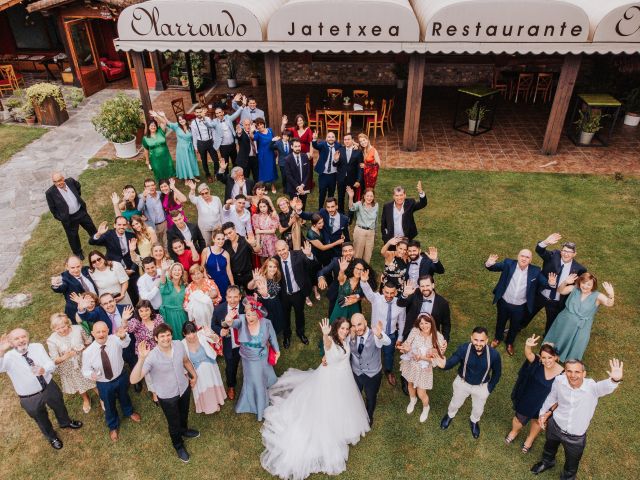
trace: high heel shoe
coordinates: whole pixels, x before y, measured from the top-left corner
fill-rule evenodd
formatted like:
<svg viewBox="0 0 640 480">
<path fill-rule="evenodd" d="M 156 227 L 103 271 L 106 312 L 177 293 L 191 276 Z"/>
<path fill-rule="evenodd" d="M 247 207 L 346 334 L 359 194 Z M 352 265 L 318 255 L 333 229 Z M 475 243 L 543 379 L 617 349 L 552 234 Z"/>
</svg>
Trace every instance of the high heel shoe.
<svg viewBox="0 0 640 480">
<path fill-rule="evenodd" d="M 88 414 L 91 410 L 91 404 L 90 402 L 86 404 L 83 403 L 82 409 L 85 414 Z"/>
</svg>

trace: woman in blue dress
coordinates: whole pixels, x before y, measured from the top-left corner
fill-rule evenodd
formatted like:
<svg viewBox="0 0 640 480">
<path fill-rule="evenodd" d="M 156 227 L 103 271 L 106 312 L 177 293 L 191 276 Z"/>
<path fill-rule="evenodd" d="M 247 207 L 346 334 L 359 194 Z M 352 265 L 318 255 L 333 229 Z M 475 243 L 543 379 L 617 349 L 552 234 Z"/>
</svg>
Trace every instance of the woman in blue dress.
<svg viewBox="0 0 640 480">
<path fill-rule="evenodd" d="M 201 256 L 201 264 L 205 269 L 208 275 L 216 284 L 219 290 L 219 294 L 224 299 L 228 286 L 234 284 L 233 276 L 231 271 L 229 254 L 223 248 L 225 237 L 221 229 L 215 229 L 212 235 L 212 245 L 204 250 Z"/>
<path fill-rule="evenodd" d="M 228 326 L 238 329 L 238 338 L 240 345 L 240 356 L 242 361 L 243 375 L 243 386 L 235 408 L 236 413 L 251 413 L 257 416 L 258 421 L 262 421 L 264 411 L 269 404 L 267 389 L 278 381 L 273 368 L 280 355 L 279 347 L 274 329 L 270 320 L 264 317 L 260 302 L 253 297 L 247 297 L 242 301 L 246 312 Z M 274 350 L 270 356 L 269 352 L 270 349 Z"/>
<path fill-rule="evenodd" d="M 192 134 L 187 121 L 182 115 L 177 115 L 177 123 L 169 122 L 164 112 L 153 112 L 149 112 L 160 124 L 163 129 L 169 128 L 175 132 L 177 137 L 176 152 L 176 177 L 183 180 L 194 179 L 199 176 L 199 170 L 193 142 Z"/>
<path fill-rule="evenodd" d="M 565 307 L 556 318 L 544 339 L 544 343 L 552 343 L 558 352 L 561 361 L 564 362 L 568 359 L 582 360 L 585 351 L 589 342 L 594 316 L 599 306 L 604 305 L 610 307 L 614 305 L 614 290 L 611 284 L 603 281 L 603 287 L 606 291 L 606 295 L 597 291 L 597 280 L 595 276 L 588 272 L 581 275 L 571 274 L 558 286 L 557 292 L 561 295 L 569 295 L 565 303 Z M 549 284 L 553 285 L 557 279 L 550 275 Z"/>
<path fill-rule="evenodd" d="M 272 193 L 276 193 L 275 182 L 278 177 L 276 167 L 274 152 L 272 148 L 272 142 L 279 140 L 279 137 L 274 137 L 271 129 L 267 128 L 264 118 L 255 119 L 256 129 L 252 135 L 257 145 L 257 152 L 259 169 L 258 172 L 258 180 L 268 185 L 271 184 Z"/>
</svg>

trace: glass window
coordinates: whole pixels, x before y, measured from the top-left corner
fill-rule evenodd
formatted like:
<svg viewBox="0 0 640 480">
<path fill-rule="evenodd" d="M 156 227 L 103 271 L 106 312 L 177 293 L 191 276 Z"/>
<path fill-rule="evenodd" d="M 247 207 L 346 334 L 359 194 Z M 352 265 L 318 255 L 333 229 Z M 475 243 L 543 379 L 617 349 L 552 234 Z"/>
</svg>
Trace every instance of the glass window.
<svg viewBox="0 0 640 480">
<path fill-rule="evenodd" d="M 54 17 L 44 17 L 39 13 L 28 14 L 24 6 L 20 4 L 6 10 L 10 26 L 18 49 L 25 50 L 63 50 L 62 42 L 60 40 L 56 26 Z"/>
</svg>

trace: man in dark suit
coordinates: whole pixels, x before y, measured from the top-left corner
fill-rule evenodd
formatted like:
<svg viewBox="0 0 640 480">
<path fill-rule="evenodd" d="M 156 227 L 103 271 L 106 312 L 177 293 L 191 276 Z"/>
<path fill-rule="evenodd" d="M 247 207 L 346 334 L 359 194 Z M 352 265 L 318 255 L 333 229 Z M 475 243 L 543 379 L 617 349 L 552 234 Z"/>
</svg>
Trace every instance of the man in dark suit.
<svg viewBox="0 0 640 480">
<path fill-rule="evenodd" d="M 139 271 L 138 267 L 133 261 L 130 254 L 131 248 L 135 248 L 135 236 L 132 232 L 127 231 L 128 225 L 126 218 L 122 216 L 118 216 L 115 220 L 113 230 L 108 230 L 107 222 L 102 222 L 94 236 L 89 239 L 89 244 L 103 246 L 106 248 L 106 256 L 107 260 L 114 261 L 122 264 L 129 277 L 128 293 L 134 305 L 137 303 L 139 297 L 137 289 L 137 283 L 139 276 Z"/>
<path fill-rule="evenodd" d="M 55 219 L 61 222 L 66 234 L 69 244 L 74 255 L 78 256 L 82 261 L 84 257 L 78 232 L 80 225 L 88 233 L 91 238 L 97 231 L 93 221 L 86 210 L 86 205 L 84 201 L 81 197 L 81 186 L 79 182 L 72 178 L 65 179 L 62 173 L 58 172 L 53 172 L 52 177 L 53 185 L 47 190 L 45 194 L 49 209 Z"/>
<path fill-rule="evenodd" d="M 340 270 L 339 259 L 343 258 L 350 262 L 354 259 L 354 248 L 352 243 L 348 242 L 344 242 L 341 246 L 341 257 L 336 257 L 332 258 L 331 262 L 321 269 L 320 270 L 317 277 L 318 283 L 318 287 L 322 290 L 327 289 L 327 298 L 329 303 L 327 316 L 330 317 L 337 299 L 339 287 L 338 276 Z"/>
<path fill-rule="evenodd" d="M 286 129 L 282 131 L 280 139 L 272 143 L 271 148 L 276 153 L 277 157 L 277 162 L 282 180 L 282 186 L 285 193 L 287 192 L 285 165 L 287 156 L 291 153 L 290 137 L 291 133 Z"/>
<path fill-rule="evenodd" d="M 322 231 L 323 239 L 325 244 L 335 242 L 344 236 L 345 241 L 350 241 L 349 232 L 349 221 L 348 217 L 338 212 L 337 201 L 333 196 L 326 199 L 325 208 L 321 208 L 317 213 L 324 219 L 324 225 Z M 296 212 L 303 220 L 311 220 L 313 213 L 305 212 L 301 209 Z M 333 250 L 333 256 L 340 256 L 340 247 L 336 246 Z"/>
<path fill-rule="evenodd" d="M 224 200 L 225 202 L 230 199 L 234 199 L 237 195 L 241 194 L 247 197 L 252 195 L 254 185 L 254 181 L 245 177 L 245 170 L 240 166 L 236 166 L 232 168 L 229 174 L 226 173 L 227 164 L 223 159 L 220 163 L 220 168 L 217 175 L 217 179 L 221 182 L 225 184 L 225 195 Z"/>
<path fill-rule="evenodd" d="M 302 250 L 290 251 L 287 243 L 283 240 L 277 240 L 276 249 L 282 273 L 281 284 L 281 296 L 284 313 L 284 347 L 289 348 L 291 341 L 291 323 L 290 318 L 292 308 L 295 313 L 296 334 L 304 345 L 308 345 L 309 341 L 305 334 L 305 316 L 304 312 L 305 300 L 310 291 L 309 278 L 308 273 L 314 262 L 310 244 L 306 241 Z"/>
<path fill-rule="evenodd" d="M 337 176 L 337 169 L 334 163 L 334 154 L 341 148 L 341 144 L 336 141 L 336 135 L 332 132 L 328 132 L 325 141 L 317 141 L 317 133 L 314 132 L 312 145 L 319 153 L 318 160 L 314 169 L 318 174 L 319 200 L 317 205 L 323 205 L 327 196 L 333 197 L 335 193 Z"/>
<path fill-rule="evenodd" d="M 430 275 L 425 275 L 419 279 L 418 285 L 412 281 L 406 283 L 401 296 L 398 300 L 398 307 L 406 307 L 406 319 L 404 329 L 399 340 L 402 341 L 407 338 L 418 316 L 423 313 L 429 314 L 434 317 L 438 329 L 442 334 L 445 339 L 449 343 L 451 329 L 450 310 L 448 301 L 443 297 L 435 292 L 435 283 L 434 278 Z"/>
<path fill-rule="evenodd" d="M 184 217 L 178 210 L 173 210 L 170 214 L 175 224 L 168 230 L 167 235 L 169 251 L 170 256 L 174 261 L 178 261 L 177 255 L 173 252 L 172 245 L 173 240 L 177 238 L 184 241 L 191 241 L 199 254 L 206 248 L 206 244 L 198 225 L 193 223 L 185 222 Z"/>
<path fill-rule="evenodd" d="M 542 272 L 546 279 L 551 272 L 557 274 L 557 286 L 571 274 L 580 275 L 587 272 L 586 268 L 574 260 L 576 253 L 576 245 L 572 242 L 563 242 L 561 250 L 547 250 L 547 246 L 556 244 L 563 237 L 558 233 L 553 233 L 536 245 L 535 251 L 543 260 Z M 545 309 L 546 317 L 545 334 L 548 332 L 560 311 L 564 308 L 567 296 L 558 294 L 555 288 L 540 287 L 537 292 L 535 305 L 533 311 L 523 323 L 521 329 L 525 328 L 543 307 Z"/>
<path fill-rule="evenodd" d="M 286 192 L 290 198 L 298 197 L 302 201 L 303 209 L 306 205 L 307 193 L 309 190 L 307 183 L 311 177 L 310 164 L 307 153 L 301 153 L 301 143 L 299 139 L 294 139 L 291 143 L 292 152 L 285 158 L 284 175 L 286 178 Z"/>
<path fill-rule="evenodd" d="M 258 168 L 257 151 L 255 143 L 253 139 L 253 131 L 256 129 L 249 119 L 243 119 L 240 124 L 236 126 L 236 137 L 238 140 L 238 152 L 236 160 L 236 166 L 242 167 L 246 178 L 251 174 L 253 177 L 254 182 L 258 180 Z"/>
<path fill-rule="evenodd" d="M 495 337 L 491 343 L 492 348 L 496 348 L 504 338 L 505 327 L 508 320 L 510 325 L 505 342 L 507 353 L 513 357 L 515 339 L 521 328 L 522 323 L 533 310 L 535 303 L 535 295 L 538 288 L 548 284 L 539 267 L 531 265 L 532 255 L 531 250 L 524 249 L 519 252 L 517 260 L 507 259 L 497 263 L 498 255 L 494 254 L 490 255 L 484 266 L 490 271 L 502 272 L 499 280 L 493 291 L 494 297 L 493 302 L 497 307 L 497 316 Z"/>
<path fill-rule="evenodd" d="M 394 200 L 385 204 L 382 211 L 381 228 L 383 244 L 386 244 L 392 237 L 405 237 L 411 240 L 418 234 L 413 212 L 427 207 L 427 198 L 423 190 L 421 180 L 417 185 L 417 189 L 419 197 L 418 201 L 406 198 L 406 193 L 404 187 L 398 186 L 394 188 L 393 196 Z"/>
<path fill-rule="evenodd" d="M 353 188 L 357 193 L 359 188 L 363 183 L 363 152 L 355 147 L 351 133 L 346 133 L 343 137 L 343 146 L 337 150 L 334 160 L 334 164 L 337 169 L 337 178 L 336 176 L 338 195 L 338 208 L 341 213 L 345 214 L 345 204 L 346 186 Z M 360 198 L 355 198 L 356 202 Z"/>
<path fill-rule="evenodd" d="M 428 253 L 421 252 L 421 243 L 415 239 L 408 242 L 408 249 L 409 263 L 406 272 L 405 281 L 411 280 L 417 285 L 420 278 L 427 276 L 433 276 L 437 273 L 444 274 L 445 270 L 443 265 L 439 260 L 437 247 L 429 247 Z"/>
<path fill-rule="evenodd" d="M 231 320 L 237 318 L 240 314 L 244 314 L 244 307 L 241 302 L 241 293 L 239 287 L 232 285 L 227 288 L 226 297 L 226 301 L 216 306 L 213 313 L 211 325 L 212 330 L 222 337 L 223 349 L 223 354 L 225 358 L 225 373 L 227 385 L 227 395 L 230 400 L 235 399 L 235 389 L 237 382 L 237 372 L 240 361 L 239 346 L 236 329 L 223 327 L 223 323 L 228 316 Z"/>
<path fill-rule="evenodd" d="M 82 266 L 82 262 L 76 255 L 68 257 L 65 265 L 66 269 L 58 278 L 52 278 L 52 282 L 51 287 L 54 292 L 63 294 L 65 299 L 65 313 L 72 323 L 76 323 L 76 315 L 78 307 L 76 302 L 72 300 L 72 294 L 76 294 L 80 295 L 86 292 L 97 294 L 98 290 L 89 273 L 89 267 Z"/>
</svg>

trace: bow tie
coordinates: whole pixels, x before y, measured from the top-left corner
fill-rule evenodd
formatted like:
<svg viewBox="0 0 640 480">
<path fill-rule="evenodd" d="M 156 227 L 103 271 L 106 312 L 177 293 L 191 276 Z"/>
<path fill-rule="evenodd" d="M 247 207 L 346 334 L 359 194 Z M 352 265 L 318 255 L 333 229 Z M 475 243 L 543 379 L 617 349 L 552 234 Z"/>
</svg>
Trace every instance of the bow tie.
<svg viewBox="0 0 640 480">
<path fill-rule="evenodd" d="M 412 265 L 417 265 L 420 263 L 417 261 L 413 261 L 409 263 Z"/>
<path fill-rule="evenodd" d="M 432 303 L 432 300 L 430 299 L 423 299 L 422 302 L 425 303 Z"/>
<path fill-rule="evenodd" d="M 254 113 L 257 111 L 254 109 L 249 111 L 251 112 L 249 113 Z"/>
</svg>

